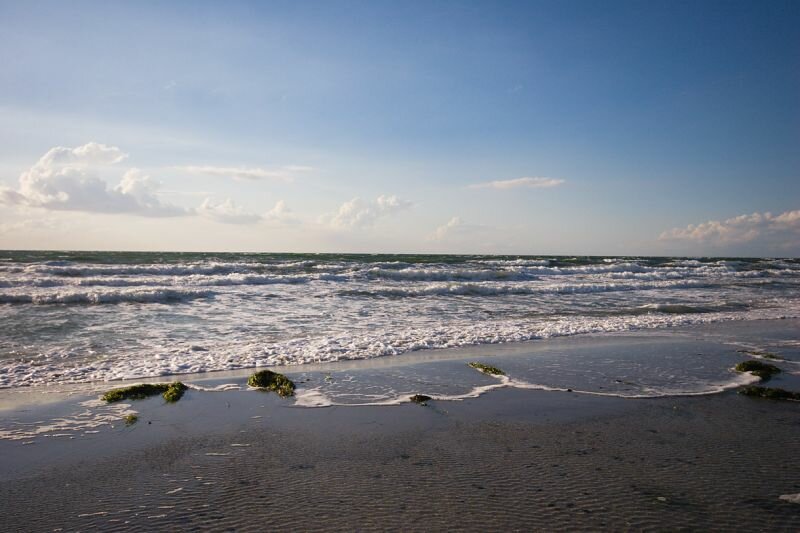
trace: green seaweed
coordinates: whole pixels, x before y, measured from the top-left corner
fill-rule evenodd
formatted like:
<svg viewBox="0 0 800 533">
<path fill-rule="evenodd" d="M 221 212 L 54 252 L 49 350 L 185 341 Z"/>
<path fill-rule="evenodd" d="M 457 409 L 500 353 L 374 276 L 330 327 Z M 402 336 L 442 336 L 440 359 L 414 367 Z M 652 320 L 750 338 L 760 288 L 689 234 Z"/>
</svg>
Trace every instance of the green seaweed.
<svg viewBox="0 0 800 533">
<path fill-rule="evenodd" d="M 181 399 L 181 398 L 188 387 L 181 382 L 175 382 L 170 384 L 166 391 L 163 393 L 163 397 L 167 402 L 172 403 L 176 402 Z"/>
<path fill-rule="evenodd" d="M 795 392 L 777 388 L 771 388 L 755 386 L 747 386 L 738 391 L 740 394 L 752 397 L 756 397 L 774 400 L 783 400 L 800 401 L 800 392 Z"/>
<path fill-rule="evenodd" d="M 295 385 L 289 378 L 282 374 L 267 370 L 263 370 L 255 373 L 250 376 L 247 383 L 249 386 L 276 392 L 280 397 L 289 397 L 294 395 Z"/>
<path fill-rule="evenodd" d="M 129 426 L 135 424 L 138 420 L 138 416 L 135 414 L 129 414 L 122 418 L 124 420 L 126 425 Z"/>
<path fill-rule="evenodd" d="M 781 372 L 779 368 L 773 365 L 753 360 L 749 360 L 737 364 L 734 369 L 739 372 L 748 372 L 765 380 L 769 379 L 774 374 Z"/>
<path fill-rule="evenodd" d="M 486 374 L 493 375 L 505 375 L 505 372 L 500 369 L 496 367 L 476 362 L 471 362 L 467 365 Z"/>
<path fill-rule="evenodd" d="M 182 382 L 174 382 L 172 383 L 153 383 L 139 384 L 111 390 L 106 393 L 100 398 L 108 403 L 112 403 L 124 400 L 140 400 L 152 396 L 162 394 L 165 400 L 170 403 L 176 402 L 180 399 L 187 388 Z"/>
<path fill-rule="evenodd" d="M 415 394 L 409 398 L 411 402 L 413 402 L 424 406 L 427 405 L 427 401 L 433 399 L 429 396 L 421 394 Z"/>
</svg>

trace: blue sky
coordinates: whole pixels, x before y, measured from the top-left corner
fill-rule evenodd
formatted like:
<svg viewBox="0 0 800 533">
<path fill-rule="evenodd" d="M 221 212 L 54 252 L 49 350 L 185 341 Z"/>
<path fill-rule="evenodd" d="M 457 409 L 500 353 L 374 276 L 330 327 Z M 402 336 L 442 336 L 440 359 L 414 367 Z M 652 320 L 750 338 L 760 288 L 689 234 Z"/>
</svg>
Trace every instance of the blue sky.
<svg viewBox="0 0 800 533">
<path fill-rule="evenodd" d="M 0 247 L 105 249 L 614 254 L 800 255 L 800 5 L 796 2 L 172 2 L 0 2 Z"/>
</svg>

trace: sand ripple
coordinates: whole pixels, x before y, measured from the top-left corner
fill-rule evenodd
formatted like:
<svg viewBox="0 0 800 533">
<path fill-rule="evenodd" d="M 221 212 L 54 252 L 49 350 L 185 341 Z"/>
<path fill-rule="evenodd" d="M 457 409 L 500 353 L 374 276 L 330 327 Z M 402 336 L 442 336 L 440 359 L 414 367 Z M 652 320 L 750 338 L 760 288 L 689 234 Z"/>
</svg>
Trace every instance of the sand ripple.
<svg viewBox="0 0 800 533">
<path fill-rule="evenodd" d="M 58 524 L 66 528 L 136 531 L 205 529 L 259 531 L 281 524 L 282 529 L 312 531 L 397 529 L 407 531 L 479 530 L 772 530 L 800 530 L 796 504 L 778 498 L 800 490 L 796 469 L 784 459 L 800 457 L 797 410 L 729 396 L 644 402 L 632 412 L 596 420 L 556 424 L 515 421 L 467 420 L 411 405 L 379 411 L 389 429 L 353 428 L 353 432 L 282 431 L 253 420 L 253 429 L 230 436 L 177 439 L 143 452 L 85 468 L 0 484 L 0 497 L 15 510 L 6 523 L 7 529 L 46 530 Z M 393 416 L 420 416 L 418 429 L 391 429 Z M 770 438 L 763 438 L 764 428 L 770 428 Z"/>
</svg>

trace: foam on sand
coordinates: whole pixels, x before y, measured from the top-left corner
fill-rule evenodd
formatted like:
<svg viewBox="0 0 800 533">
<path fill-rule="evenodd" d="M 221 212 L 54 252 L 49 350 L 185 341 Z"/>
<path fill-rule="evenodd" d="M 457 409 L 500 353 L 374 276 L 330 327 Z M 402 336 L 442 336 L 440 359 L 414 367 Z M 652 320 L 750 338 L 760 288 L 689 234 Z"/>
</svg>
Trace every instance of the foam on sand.
<svg viewBox="0 0 800 533">
<path fill-rule="evenodd" d="M 0 439 L 29 441 L 38 437 L 66 437 L 73 438 L 93 434 L 97 429 L 120 425 L 124 425 L 123 419 L 129 415 L 134 415 L 138 412 L 131 409 L 131 405 L 125 403 L 107 404 L 96 399 L 82 402 L 69 414 L 51 419 L 27 422 L 16 422 L 0 428 Z"/>
</svg>

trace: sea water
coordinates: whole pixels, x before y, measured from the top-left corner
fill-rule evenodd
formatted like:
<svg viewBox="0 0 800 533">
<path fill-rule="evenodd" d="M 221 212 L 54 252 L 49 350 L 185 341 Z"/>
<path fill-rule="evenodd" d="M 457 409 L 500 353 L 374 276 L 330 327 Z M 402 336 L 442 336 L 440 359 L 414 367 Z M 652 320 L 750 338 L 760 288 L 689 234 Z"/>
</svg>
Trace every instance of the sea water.
<svg viewBox="0 0 800 533">
<path fill-rule="evenodd" d="M 746 320 L 800 318 L 800 260 L 764 259 L 687 259 L 649 257 L 462 256 L 462 255 L 212 254 L 212 253 L 136 253 L 136 252 L 0 252 L 0 388 L 86 383 L 282 365 L 301 376 L 315 365 L 349 360 L 391 359 L 400 362 L 413 351 L 470 346 L 487 348 L 533 340 L 625 331 L 665 331 L 676 326 Z M 676 370 L 685 366 L 666 356 L 600 357 L 595 349 L 579 355 L 559 356 L 556 350 L 529 350 L 527 359 L 518 355 L 503 363 L 513 371 L 508 381 L 483 376 L 462 386 L 454 367 L 441 375 L 429 371 L 425 379 L 442 382 L 429 388 L 454 397 L 472 394 L 481 387 L 512 384 L 561 390 L 582 388 L 589 392 L 639 396 L 720 390 L 742 378 L 725 374 L 730 365 L 722 360 L 705 359 L 694 373 Z M 302 397 L 310 404 L 392 401 L 392 394 L 408 392 L 409 371 L 383 371 L 384 387 L 372 395 L 366 387 L 365 369 L 337 374 L 337 366 L 307 376 L 334 376 Z M 525 373 L 535 367 L 536 377 Z"/>
</svg>

